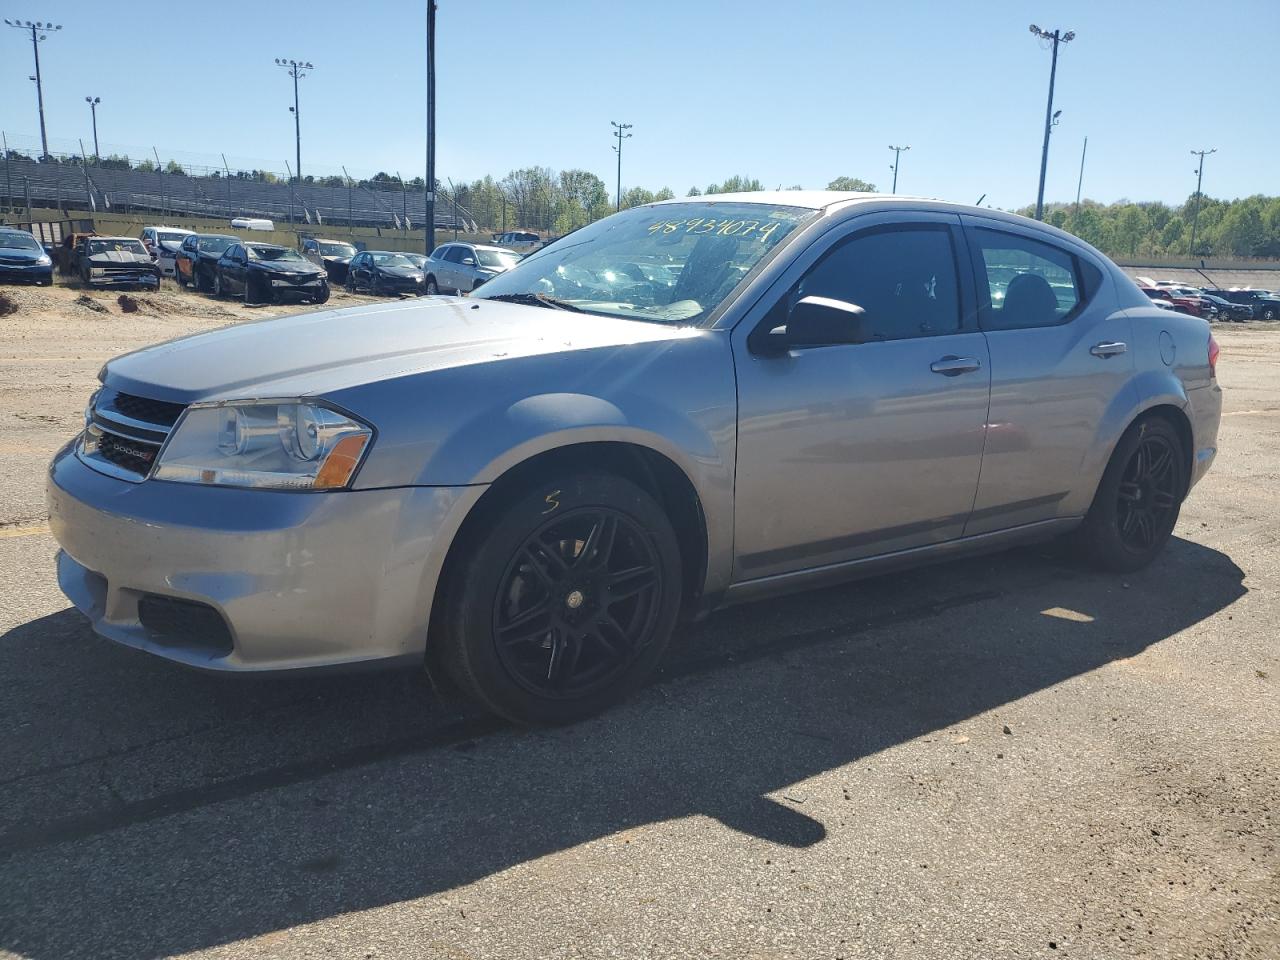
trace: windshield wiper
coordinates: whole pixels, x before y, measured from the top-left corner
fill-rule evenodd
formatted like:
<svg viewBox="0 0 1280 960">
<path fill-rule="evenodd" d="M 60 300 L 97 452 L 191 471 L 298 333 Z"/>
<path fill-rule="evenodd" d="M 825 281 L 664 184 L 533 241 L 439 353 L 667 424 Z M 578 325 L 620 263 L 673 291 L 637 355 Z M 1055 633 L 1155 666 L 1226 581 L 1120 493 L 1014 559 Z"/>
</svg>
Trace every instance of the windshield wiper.
<svg viewBox="0 0 1280 960">
<path fill-rule="evenodd" d="M 507 302 L 531 305 L 582 313 L 588 312 L 567 301 L 548 296 L 540 293 L 510 293 L 478 298 L 502 302 Z"/>
</svg>

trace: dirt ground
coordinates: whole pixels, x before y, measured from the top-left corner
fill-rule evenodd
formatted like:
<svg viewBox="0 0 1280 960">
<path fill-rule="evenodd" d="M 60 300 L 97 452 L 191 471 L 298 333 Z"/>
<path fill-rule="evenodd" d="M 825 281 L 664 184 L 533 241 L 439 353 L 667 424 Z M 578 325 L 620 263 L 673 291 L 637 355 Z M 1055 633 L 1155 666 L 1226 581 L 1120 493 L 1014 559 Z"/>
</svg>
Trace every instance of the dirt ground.
<svg viewBox="0 0 1280 960">
<path fill-rule="evenodd" d="M 957 562 L 729 610 L 681 631 L 659 681 L 605 716 L 561 730 L 517 731 L 435 696 L 412 674 L 230 680 L 189 672 L 98 640 L 56 589 L 42 477 L 52 453 L 75 433 L 99 368 L 109 357 L 162 339 L 283 312 L 217 302 L 167 285 L 125 314 L 111 293 L 0 287 L 19 307 L 0 322 L 0 957 L 316 957 L 1123 958 L 1277 959 L 1280 938 L 1280 325 L 1217 325 L 1225 403 L 1217 464 L 1187 500 L 1170 549 L 1151 568 L 1125 578 L 1086 572 L 1046 547 Z M 329 308 L 369 300 L 336 292 Z"/>
</svg>

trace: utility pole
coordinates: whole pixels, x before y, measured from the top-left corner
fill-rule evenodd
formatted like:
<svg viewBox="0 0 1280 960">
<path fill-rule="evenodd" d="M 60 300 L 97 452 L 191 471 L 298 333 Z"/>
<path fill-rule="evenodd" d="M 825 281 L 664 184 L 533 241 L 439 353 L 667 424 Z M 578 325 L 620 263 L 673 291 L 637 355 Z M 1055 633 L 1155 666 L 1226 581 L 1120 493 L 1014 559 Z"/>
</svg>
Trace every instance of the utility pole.
<svg viewBox="0 0 1280 960">
<path fill-rule="evenodd" d="M 1197 182 L 1189 255 L 1194 255 L 1201 196 L 1201 191 L 1204 161 L 1205 156 L 1216 152 L 1216 147 L 1208 150 L 1191 150 L 1191 154 L 1199 157 L 1197 172 Z"/>
<path fill-rule="evenodd" d="M 1080 169 L 1075 206 L 1074 216 L 1078 218 L 1080 210 L 1081 195 L 1084 165 L 1087 151 L 1087 136 L 1085 136 L 1083 145 L 1080 165 Z"/>
<path fill-rule="evenodd" d="M 38 43 L 45 40 L 48 32 L 60 31 L 63 27 L 59 24 L 4 19 L 4 23 L 13 28 L 22 30 L 30 33 L 35 63 L 35 80 L 37 88 L 39 117 L 42 143 L 42 160 L 49 156 L 43 102 L 42 85 Z"/>
<path fill-rule="evenodd" d="M 622 142 L 633 135 L 624 131 L 633 128 L 633 124 L 610 121 L 615 130 L 614 134 L 618 142 L 613 148 L 617 154 L 617 181 L 616 212 L 621 210 L 621 175 L 622 153 Z"/>
<path fill-rule="evenodd" d="M 7 137 L 0 130 L 0 142 L 3 146 L 5 164 L 6 184 L 6 207 L 11 210 L 15 208 L 13 193 L 9 152 L 7 145 Z"/>
<path fill-rule="evenodd" d="M 167 200 L 166 185 L 164 174 L 157 148 L 153 144 L 153 153 L 155 156 L 157 173 L 160 179 L 161 191 L 161 209 L 162 219 L 167 219 L 168 214 L 167 211 L 168 205 Z"/>
<path fill-rule="evenodd" d="M 309 61 L 300 61 L 284 58 L 276 58 L 275 63 L 286 70 L 287 74 L 292 77 L 295 103 L 289 110 L 295 116 L 296 175 L 300 183 L 302 175 L 300 156 L 300 118 L 298 81 L 307 75 L 306 71 L 315 69 Z"/>
<path fill-rule="evenodd" d="M 294 182 L 293 172 L 286 159 L 285 163 L 289 181 L 290 200 L 289 213 L 289 221 L 291 225 L 295 222 L 295 205 Z"/>
<path fill-rule="evenodd" d="M 79 139 L 81 154 L 82 170 L 85 180 L 86 196 L 88 205 L 93 212 L 96 212 L 96 204 L 93 197 L 90 179 L 87 166 L 87 160 L 83 140 Z"/>
<path fill-rule="evenodd" d="M 96 121 L 96 107 L 101 101 L 100 97 L 85 96 L 85 100 L 91 107 L 92 118 L 93 136 L 95 148 L 95 161 L 100 161 L 99 145 Z"/>
<path fill-rule="evenodd" d="M 427 82 L 426 177 L 424 200 L 424 253 L 429 256 L 435 248 L 435 222 L 434 207 L 436 130 L 435 125 L 435 29 L 437 7 L 436 0 L 427 0 L 426 47 Z"/>
<path fill-rule="evenodd" d="M 352 193 L 352 181 L 344 166 L 342 166 L 347 183 L 348 189 L 348 218 L 349 234 L 353 234 L 353 230 Z"/>
<path fill-rule="evenodd" d="M 1073 31 L 1062 32 L 1056 29 L 1050 33 L 1033 24 L 1029 28 L 1030 32 L 1042 40 L 1052 41 L 1051 73 L 1046 111 L 1041 164 L 1035 218 L 1043 221 L 1044 194 L 1049 144 L 1053 117 L 1053 101 L 1059 45 L 1073 40 L 1075 36 Z"/>
<path fill-rule="evenodd" d="M 909 151 L 910 145 L 900 146 L 891 145 L 887 148 L 895 152 L 895 160 L 891 167 L 893 171 L 893 184 L 891 192 L 896 195 L 896 188 L 900 163 L 900 152 Z"/>
<path fill-rule="evenodd" d="M 226 160 L 225 153 L 221 154 L 223 162 L 227 185 L 227 215 L 228 221 L 234 217 L 234 211 L 232 199 L 232 193 L 231 174 Z"/>
</svg>

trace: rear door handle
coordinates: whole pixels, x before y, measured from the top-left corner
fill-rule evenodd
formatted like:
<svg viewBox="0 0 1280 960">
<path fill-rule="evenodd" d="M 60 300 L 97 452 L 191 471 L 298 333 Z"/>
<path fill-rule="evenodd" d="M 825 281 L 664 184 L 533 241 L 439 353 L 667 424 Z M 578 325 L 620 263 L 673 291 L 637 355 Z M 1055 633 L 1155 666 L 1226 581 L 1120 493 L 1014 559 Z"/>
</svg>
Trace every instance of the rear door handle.
<svg viewBox="0 0 1280 960">
<path fill-rule="evenodd" d="M 1127 352 L 1127 345 L 1123 342 L 1101 342 L 1091 347 L 1090 352 L 1094 356 L 1102 358 L 1107 358 Z"/>
<path fill-rule="evenodd" d="M 952 377 L 978 370 L 981 366 L 980 361 L 975 358 L 965 358 L 949 355 L 934 362 L 929 366 L 932 372 Z"/>
</svg>

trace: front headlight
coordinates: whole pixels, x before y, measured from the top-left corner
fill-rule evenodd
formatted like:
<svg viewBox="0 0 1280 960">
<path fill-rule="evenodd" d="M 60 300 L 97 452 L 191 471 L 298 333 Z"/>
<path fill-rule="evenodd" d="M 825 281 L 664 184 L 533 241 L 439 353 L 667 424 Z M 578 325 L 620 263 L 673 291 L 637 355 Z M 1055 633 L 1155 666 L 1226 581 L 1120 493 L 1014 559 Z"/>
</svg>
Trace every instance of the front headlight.
<svg viewBox="0 0 1280 960">
<path fill-rule="evenodd" d="M 315 402 L 291 400 L 243 401 L 191 406 L 181 418 L 164 448 L 153 476 L 160 480 L 245 487 L 302 490 L 329 490 L 347 487 L 371 440 L 372 428 Z"/>
<path fill-rule="evenodd" d="M 105 268 L 95 267 L 90 267 L 90 273 L 91 277 L 99 277 L 105 275 Z"/>
<path fill-rule="evenodd" d="M 49 266 L 53 263 L 49 255 L 43 255 L 34 262 L 38 266 Z"/>
</svg>

